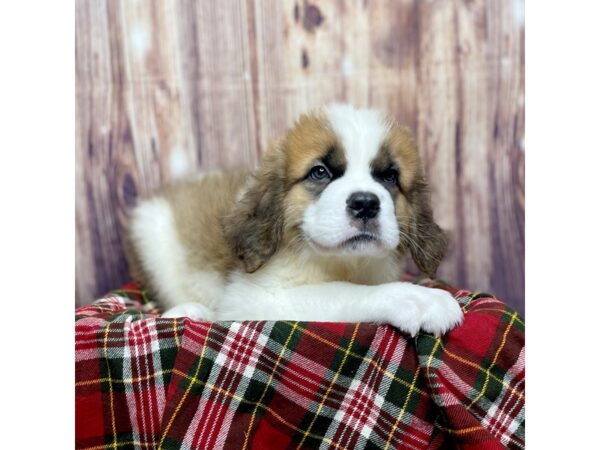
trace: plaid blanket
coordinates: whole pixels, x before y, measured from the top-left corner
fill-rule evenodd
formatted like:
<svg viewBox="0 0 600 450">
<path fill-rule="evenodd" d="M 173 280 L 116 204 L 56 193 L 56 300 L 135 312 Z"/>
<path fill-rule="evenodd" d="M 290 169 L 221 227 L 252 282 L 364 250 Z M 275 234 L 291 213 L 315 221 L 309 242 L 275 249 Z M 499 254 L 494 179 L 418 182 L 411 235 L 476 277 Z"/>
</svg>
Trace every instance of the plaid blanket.
<svg viewBox="0 0 600 450">
<path fill-rule="evenodd" d="M 481 449 L 524 448 L 524 323 L 518 314 L 490 295 L 459 290 L 426 279 L 420 283 L 452 291 L 466 312 L 464 324 L 439 340 L 423 332 L 413 340 L 390 327 L 367 324 L 300 322 L 199 322 L 188 319 L 161 319 L 157 308 L 134 283 L 76 311 L 76 448 L 83 449 L 309 449 L 427 449 L 450 448 Z"/>
</svg>

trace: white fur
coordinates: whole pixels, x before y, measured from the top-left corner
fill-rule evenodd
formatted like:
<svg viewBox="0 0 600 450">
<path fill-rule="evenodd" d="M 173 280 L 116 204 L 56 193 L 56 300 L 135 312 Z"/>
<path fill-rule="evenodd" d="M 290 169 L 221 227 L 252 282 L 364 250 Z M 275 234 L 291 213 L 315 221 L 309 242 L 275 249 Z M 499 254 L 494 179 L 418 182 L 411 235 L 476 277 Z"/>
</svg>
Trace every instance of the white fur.
<svg viewBox="0 0 600 450">
<path fill-rule="evenodd" d="M 402 282 L 392 282 L 400 276 L 401 264 L 389 257 L 383 260 L 355 259 L 355 274 L 363 273 L 365 285 L 331 280 L 331 275 L 327 269 L 328 263 L 334 262 L 332 257 L 321 257 L 312 253 L 304 252 L 298 256 L 283 253 L 272 258 L 265 267 L 252 274 L 236 271 L 232 273 L 219 301 L 214 304 L 214 310 L 207 310 L 204 305 L 188 303 L 174 308 L 166 313 L 168 317 L 186 316 L 198 320 L 282 320 L 385 323 L 390 324 L 414 336 L 420 329 L 439 336 L 458 325 L 462 320 L 462 312 L 458 303 L 448 292 Z"/>
<path fill-rule="evenodd" d="M 273 285 L 271 289 L 264 289 L 240 277 L 227 286 L 223 299 L 218 303 L 215 316 L 219 320 L 280 320 L 388 323 L 414 336 L 419 330 L 430 332 L 438 336 L 452 329 L 462 321 L 462 311 L 455 299 L 446 291 L 400 282 L 395 282 L 372 286 L 361 285 L 345 282 L 330 282 L 285 288 Z"/>
<path fill-rule="evenodd" d="M 164 318 L 169 318 L 188 317 L 194 320 L 204 321 L 211 320 L 214 316 L 214 312 L 200 303 L 185 303 L 171 308 L 161 315 Z"/>
<path fill-rule="evenodd" d="M 223 276 L 213 271 L 200 271 L 190 268 L 186 260 L 185 252 L 178 238 L 170 205 L 164 198 L 153 198 L 143 202 L 135 208 L 131 221 L 131 235 L 138 250 L 144 269 L 153 275 L 155 288 L 160 297 L 168 308 L 186 302 L 199 302 L 210 307 L 215 300 L 219 298 L 224 287 L 224 281 Z"/>
<path fill-rule="evenodd" d="M 251 274 L 240 271 L 232 272 L 225 283 L 222 274 L 210 271 L 195 270 L 186 263 L 185 252 L 175 230 L 171 208 L 164 199 L 154 199 L 144 202 L 134 211 L 132 233 L 145 269 L 152 274 L 159 294 L 173 308 L 165 313 L 165 317 L 189 316 L 195 319 L 216 320 L 284 320 L 365 322 L 388 323 L 413 335 L 420 329 L 439 335 L 459 324 L 462 319 L 462 312 L 456 300 L 447 292 L 396 281 L 402 272 L 402 266 L 393 252 L 399 242 L 399 231 L 391 194 L 371 177 L 370 164 L 389 129 L 389 125 L 376 111 L 359 110 L 343 105 L 332 105 L 325 109 L 329 122 L 341 141 L 346 153 L 347 167 L 343 176 L 329 184 L 317 201 L 306 209 L 302 229 L 313 245 L 293 254 L 289 250 L 277 252 L 263 267 Z M 349 218 L 346 209 L 346 198 L 355 191 L 374 192 L 380 199 L 381 207 L 378 217 L 378 240 L 346 250 L 335 247 L 358 233 L 356 227 Z M 352 279 L 355 283 L 340 281 L 338 270 L 343 259 L 346 279 Z M 248 188 L 247 184 L 238 195 L 238 200 Z"/>
</svg>

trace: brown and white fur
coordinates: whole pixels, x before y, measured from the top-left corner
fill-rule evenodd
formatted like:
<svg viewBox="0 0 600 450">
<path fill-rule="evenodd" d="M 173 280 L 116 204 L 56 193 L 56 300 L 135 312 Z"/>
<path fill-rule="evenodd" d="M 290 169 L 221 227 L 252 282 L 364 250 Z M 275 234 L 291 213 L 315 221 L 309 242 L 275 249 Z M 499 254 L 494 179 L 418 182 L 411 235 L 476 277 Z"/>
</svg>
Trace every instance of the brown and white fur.
<svg viewBox="0 0 600 450">
<path fill-rule="evenodd" d="M 447 247 L 447 237 L 433 220 L 427 186 L 415 142 L 409 131 L 374 111 L 334 104 L 300 117 L 292 129 L 267 151 L 260 166 L 253 173 L 242 171 L 210 174 L 171 186 L 135 207 L 130 225 L 128 258 L 133 275 L 149 287 L 168 310 L 164 317 L 188 317 L 207 320 L 290 320 L 388 323 L 413 335 L 421 329 L 439 335 L 458 325 L 463 318 L 459 305 L 448 292 L 397 281 L 403 272 L 403 256 L 408 250 L 419 269 L 433 278 Z"/>
</svg>

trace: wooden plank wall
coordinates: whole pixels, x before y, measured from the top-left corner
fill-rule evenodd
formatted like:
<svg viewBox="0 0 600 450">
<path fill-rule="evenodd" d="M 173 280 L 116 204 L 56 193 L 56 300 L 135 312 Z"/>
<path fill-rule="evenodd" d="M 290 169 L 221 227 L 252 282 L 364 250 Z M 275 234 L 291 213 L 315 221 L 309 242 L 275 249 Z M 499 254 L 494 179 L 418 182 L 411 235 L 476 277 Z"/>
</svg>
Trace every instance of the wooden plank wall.
<svg viewBox="0 0 600 450">
<path fill-rule="evenodd" d="M 442 226 L 452 231 L 454 242 L 439 275 L 461 287 L 494 292 L 523 312 L 524 282 L 524 0 L 381 0 L 377 1 L 237 0 L 200 1 L 188 0 L 76 0 L 76 252 L 76 303 L 83 304 L 129 278 L 121 248 L 123 225 L 136 199 L 171 179 L 195 169 L 255 165 L 269 140 L 285 130 L 302 111 L 336 99 L 384 109 L 412 128 L 417 136 L 433 189 L 434 211 Z"/>
</svg>

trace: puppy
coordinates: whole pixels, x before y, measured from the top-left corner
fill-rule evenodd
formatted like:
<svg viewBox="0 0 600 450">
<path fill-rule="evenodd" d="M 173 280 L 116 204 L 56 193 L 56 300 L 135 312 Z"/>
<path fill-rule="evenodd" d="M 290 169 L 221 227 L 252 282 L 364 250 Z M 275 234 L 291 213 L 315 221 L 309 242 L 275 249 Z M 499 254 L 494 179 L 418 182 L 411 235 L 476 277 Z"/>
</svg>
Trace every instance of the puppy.
<svg viewBox="0 0 600 450">
<path fill-rule="evenodd" d="M 133 276 L 150 288 L 168 310 L 163 317 L 185 316 L 200 320 L 283 320 L 388 323 L 414 336 L 420 329 L 440 336 L 462 321 L 462 310 L 448 292 L 397 281 L 403 272 L 403 255 L 408 251 L 422 272 L 433 278 L 447 247 L 447 237 L 433 219 L 426 182 L 415 142 L 409 131 L 373 110 L 357 109 L 347 105 L 333 104 L 300 117 L 290 131 L 267 151 L 257 170 L 216 173 L 167 187 L 153 198 L 143 201 L 134 209 L 128 232 L 128 259 Z"/>
</svg>

